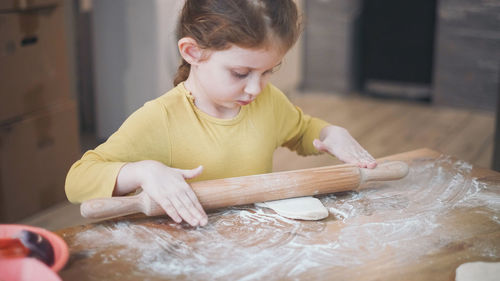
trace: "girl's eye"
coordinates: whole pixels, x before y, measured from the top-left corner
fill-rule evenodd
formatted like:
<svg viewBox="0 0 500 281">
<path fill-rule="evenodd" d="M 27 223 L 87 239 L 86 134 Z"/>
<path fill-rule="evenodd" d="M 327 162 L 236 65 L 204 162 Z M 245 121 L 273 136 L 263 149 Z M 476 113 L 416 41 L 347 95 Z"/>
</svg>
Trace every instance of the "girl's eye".
<svg viewBox="0 0 500 281">
<path fill-rule="evenodd" d="M 269 75 L 274 73 L 276 71 L 270 70 L 267 71 L 262 74 L 266 75 Z"/>
<path fill-rule="evenodd" d="M 276 72 L 280 69 L 281 65 L 281 62 L 280 64 L 276 66 L 271 69 L 264 72 L 263 74 L 266 75 L 272 74 Z"/>
<path fill-rule="evenodd" d="M 231 71 L 231 74 L 235 77 L 239 79 L 242 79 L 247 77 L 248 75 L 248 73 L 240 73 L 235 71 Z"/>
<path fill-rule="evenodd" d="M 278 69 L 280 69 L 282 64 L 281 63 L 271 69 L 271 73 L 275 73 L 276 72 L 280 70 Z"/>
</svg>

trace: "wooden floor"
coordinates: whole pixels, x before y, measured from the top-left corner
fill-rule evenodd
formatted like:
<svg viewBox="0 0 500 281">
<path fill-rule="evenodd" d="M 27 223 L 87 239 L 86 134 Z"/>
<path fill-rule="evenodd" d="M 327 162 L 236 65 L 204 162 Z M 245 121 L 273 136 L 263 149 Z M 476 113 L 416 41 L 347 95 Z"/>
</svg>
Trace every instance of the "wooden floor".
<svg viewBox="0 0 500 281">
<path fill-rule="evenodd" d="M 437 107 L 424 103 L 410 101 L 394 100 L 356 96 L 352 97 L 340 96 L 316 93 L 290 95 L 291 100 L 306 112 L 340 126 L 345 127 L 362 146 L 376 158 L 425 147 L 433 149 L 483 167 L 490 168 L 492 163 L 495 115 L 490 112 L 476 111 L 452 108 Z M 280 149 L 276 152 L 274 170 L 285 170 L 326 165 L 340 162 L 327 155 L 316 157 L 301 157 L 289 152 L 285 149 Z"/>
<path fill-rule="evenodd" d="M 375 158 L 425 147 L 440 151 L 479 166 L 490 168 L 492 163 L 495 117 L 494 113 L 450 108 L 441 108 L 410 101 L 400 101 L 353 96 L 347 97 L 321 93 L 295 93 L 290 95 L 290 99 L 307 113 L 324 119 L 334 124 L 345 127 Z M 80 217 L 78 206 L 67 203 L 62 203 L 46 211 L 19 222 L 54 230 L 90 222 Z M 307 157 L 300 157 L 284 148 L 276 151 L 274 158 L 274 170 L 279 171 L 337 164 L 341 162 L 330 156 L 326 155 Z M 86 137 L 83 142 L 84 146 L 93 146 Z"/>
</svg>

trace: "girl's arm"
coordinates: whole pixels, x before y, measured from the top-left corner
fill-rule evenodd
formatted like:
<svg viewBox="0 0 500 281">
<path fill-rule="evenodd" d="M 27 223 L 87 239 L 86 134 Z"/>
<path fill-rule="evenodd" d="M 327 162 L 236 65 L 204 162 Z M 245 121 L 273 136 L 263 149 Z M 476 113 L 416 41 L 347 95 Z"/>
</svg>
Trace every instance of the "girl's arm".
<svg viewBox="0 0 500 281">
<path fill-rule="evenodd" d="M 65 188 L 68 199 L 72 202 L 77 203 L 94 198 L 98 198 L 122 195 L 132 192 L 141 187 L 150 199 L 158 203 L 172 219 L 178 222 L 184 220 L 192 225 L 206 225 L 207 217 L 190 186 L 186 183 L 185 179 L 197 176 L 203 169 L 185 170 L 173 169 L 164 164 L 170 162 L 170 146 L 168 130 L 164 108 L 160 102 L 149 102 L 132 114 L 108 140 L 95 149 L 86 152 L 81 159 L 74 163 L 68 172 Z"/>
<path fill-rule="evenodd" d="M 326 152 L 335 156 L 340 160 L 346 163 L 355 164 L 362 168 L 375 168 L 377 164 L 374 158 L 352 137 L 346 129 L 338 126 L 331 125 L 323 128 L 320 133 L 320 139 L 314 139 L 313 144 L 318 151 Z"/>
<path fill-rule="evenodd" d="M 141 161 L 125 164 L 121 169 L 118 174 L 115 187 L 112 194 L 116 196 L 127 194 L 141 187 L 147 193 L 152 200 L 156 201 L 175 222 L 179 223 L 183 220 L 194 226 L 207 224 L 207 216 L 193 191 L 189 185 L 185 180 L 199 176 L 203 170 L 201 166 L 195 169 L 190 170 L 186 170 L 171 168 L 158 161 L 150 160 Z"/>
<path fill-rule="evenodd" d="M 301 109 L 293 105 L 281 91 L 272 85 L 268 85 L 266 90 L 270 91 L 272 109 L 274 120 L 276 120 L 276 126 L 281 130 L 276 130 L 279 145 L 285 146 L 301 155 L 307 155 L 318 154 L 318 152 L 327 152 L 335 156 L 340 160 L 347 163 L 356 164 L 360 167 L 369 168 L 374 168 L 377 164 L 372 156 L 343 128 L 338 126 L 334 126 L 323 120 L 315 118 L 303 113 Z"/>
</svg>

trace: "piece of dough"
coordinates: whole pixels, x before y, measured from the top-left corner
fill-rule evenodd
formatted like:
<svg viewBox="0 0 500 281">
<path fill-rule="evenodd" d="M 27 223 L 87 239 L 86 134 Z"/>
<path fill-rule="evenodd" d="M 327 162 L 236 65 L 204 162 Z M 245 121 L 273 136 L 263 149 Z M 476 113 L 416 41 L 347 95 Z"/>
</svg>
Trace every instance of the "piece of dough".
<svg viewBox="0 0 500 281">
<path fill-rule="evenodd" d="M 312 197 L 300 197 L 298 198 L 294 198 L 271 201 L 261 203 L 257 203 L 254 205 L 261 207 L 265 207 L 269 208 L 273 210 L 278 214 L 284 217 L 295 219 L 308 220 L 319 220 L 327 217 L 329 213 L 327 209 L 323 205 L 319 199 Z"/>
<path fill-rule="evenodd" d="M 471 262 L 469 263 L 465 263 L 459 266 L 456 270 L 456 276 L 455 280 L 458 281 L 473 281 L 471 280 L 478 281 L 496 281 L 500 280 L 500 262 Z"/>
</svg>

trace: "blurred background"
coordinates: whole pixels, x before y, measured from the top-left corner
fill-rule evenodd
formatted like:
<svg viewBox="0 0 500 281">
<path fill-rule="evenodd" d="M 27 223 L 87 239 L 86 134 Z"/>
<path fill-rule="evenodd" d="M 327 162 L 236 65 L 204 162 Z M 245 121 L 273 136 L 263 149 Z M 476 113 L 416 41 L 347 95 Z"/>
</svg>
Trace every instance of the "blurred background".
<svg viewBox="0 0 500 281">
<path fill-rule="evenodd" d="M 304 18 L 304 31 L 298 43 L 287 55 L 280 70 L 273 78 L 273 83 L 283 90 L 291 100 L 307 113 L 344 127 L 376 158 L 425 147 L 451 155 L 475 165 L 500 171 L 499 125 L 500 89 L 500 0 L 297 0 Z M 169 90 L 180 59 L 176 48 L 175 27 L 178 13 L 183 4 L 181 0 L 1 0 L 0 8 L 0 223 L 20 222 L 55 229 L 88 222 L 80 218 L 77 205 L 67 204 L 64 192 L 64 180 L 70 165 L 86 151 L 106 140 L 134 110 Z M 337 164 L 341 162 L 329 156 L 301 157 L 280 147 L 274 155 L 274 170 L 278 171 Z"/>
</svg>

